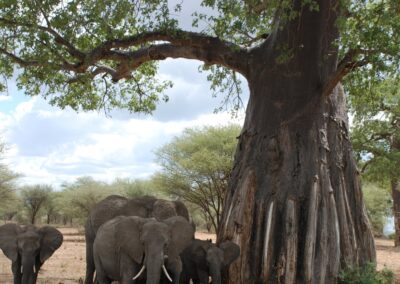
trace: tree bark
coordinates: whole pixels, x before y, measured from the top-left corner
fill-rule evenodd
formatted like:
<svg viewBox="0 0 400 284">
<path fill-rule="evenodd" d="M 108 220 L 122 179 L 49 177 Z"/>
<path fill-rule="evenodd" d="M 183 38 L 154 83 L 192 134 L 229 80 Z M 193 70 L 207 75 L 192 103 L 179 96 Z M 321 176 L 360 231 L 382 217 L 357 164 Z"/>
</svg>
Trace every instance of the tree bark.
<svg viewBox="0 0 400 284">
<path fill-rule="evenodd" d="M 393 203 L 393 212 L 395 228 L 395 247 L 400 246 L 400 191 L 399 182 L 397 181 L 392 181 L 391 183 L 391 187 Z"/>
<path fill-rule="evenodd" d="M 300 0 L 296 2 L 301 15 L 293 22 L 271 35 L 265 44 L 253 52 L 250 64 L 252 68 L 247 77 L 250 90 L 250 98 L 247 108 L 246 119 L 239 140 L 232 174 L 223 212 L 221 225 L 218 235 L 218 241 L 231 240 L 240 245 L 241 253 L 239 259 L 229 269 L 228 283 L 336 283 L 339 269 L 347 265 L 360 265 L 375 260 L 375 249 L 370 226 L 363 201 L 358 171 L 353 156 L 348 134 L 348 124 L 344 91 L 339 83 L 327 97 L 323 87 L 337 68 L 337 48 L 332 44 L 338 35 L 335 24 L 337 17 L 337 1 L 319 1 L 319 12 L 301 8 Z M 285 62 L 277 62 L 284 44 L 290 52 Z"/>
</svg>

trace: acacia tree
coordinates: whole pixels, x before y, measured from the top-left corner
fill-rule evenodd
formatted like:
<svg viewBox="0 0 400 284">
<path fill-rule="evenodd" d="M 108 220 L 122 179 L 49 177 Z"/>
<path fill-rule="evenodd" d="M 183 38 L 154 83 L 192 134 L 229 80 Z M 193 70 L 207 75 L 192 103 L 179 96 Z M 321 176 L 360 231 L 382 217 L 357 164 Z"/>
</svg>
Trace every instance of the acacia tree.
<svg viewBox="0 0 400 284">
<path fill-rule="evenodd" d="M 202 129 L 194 128 L 185 129 L 183 133 L 156 151 L 157 160 L 161 167 L 161 171 L 154 176 L 154 180 L 159 183 L 163 191 L 171 195 L 178 197 L 195 205 L 201 209 L 206 221 L 211 223 L 215 231 L 218 232 L 220 224 L 224 200 L 228 186 L 228 180 L 232 171 L 233 157 L 236 146 L 236 138 L 240 132 L 240 127 L 237 125 L 231 125 L 220 127 L 203 127 Z"/>
<path fill-rule="evenodd" d="M 352 112 L 354 113 L 354 126 L 352 130 L 352 137 L 357 157 L 362 165 L 361 172 L 369 179 L 376 181 L 390 184 L 393 203 L 393 214 L 395 222 L 395 246 L 400 246 L 400 80 L 387 79 L 379 85 L 374 87 L 369 97 L 353 97 L 351 101 Z"/>
<path fill-rule="evenodd" d="M 33 185 L 31 186 L 24 186 L 21 190 L 21 199 L 24 209 L 27 211 L 30 223 L 35 225 L 38 214 L 40 210 L 43 209 L 50 196 L 52 190 L 51 186 L 47 185 Z"/>
<path fill-rule="evenodd" d="M 179 25 L 180 2 L 173 8 L 168 6 L 167 0 L 144 1 L 140 0 L 52 1 L 11 0 L 0 3 L 0 72 L 5 78 L 12 77 L 15 65 L 22 69 L 16 76 L 18 82 L 28 95 L 41 94 L 58 106 L 84 110 L 119 107 L 135 111 L 151 111 L 159 99 L 158 95 L 169 83 L 155 81 L 156 61 L 168 58 L 200 59 L 211 72 L 209 76 L 213 90 L 219 86 L 235 95 L 239 72 L 247 81 L 250 91 L 245 121 L 240 137 L 219 233 L 219 240 L 232 239 L 241 246 L 241 256 L 229 270 L 229 283 L 263 283 L 267 282 L 304 283 L 334 283 L 341 265 L 359 265 L 375 259 L 374 243 L 362 198 L 359 179 L 348 135 L 345 96 L 340 81 L 347 75 L 346 85 L 352 93 L 365 83 L 371 84 L 390 73 L 398 72 L 400 37 L 399 1 L 395 0 L 370 1 L 326 0 L 202 0 L 201 5 L 205 7 L 194 14 L 194 31 L 182 30 Z M 210 13 L 200 13 L 207 8 Z"/>
<path fill-rule="evenodd" d="M 120 193 L 113 189 L 103 182 L 94 180 L 92 177 L 86 176 L 77 178 L 75 182 L 69 183 L 65 183 L 62 185 L 63 189 L 61 196 L 62 202 L 66 203 L 67 207 L 67 211 L 75 217 L 82 220 L 86 220 L 92 208 L 100 201 L 107 196 L 112 194 L 116 194 Z"/>
</svg>

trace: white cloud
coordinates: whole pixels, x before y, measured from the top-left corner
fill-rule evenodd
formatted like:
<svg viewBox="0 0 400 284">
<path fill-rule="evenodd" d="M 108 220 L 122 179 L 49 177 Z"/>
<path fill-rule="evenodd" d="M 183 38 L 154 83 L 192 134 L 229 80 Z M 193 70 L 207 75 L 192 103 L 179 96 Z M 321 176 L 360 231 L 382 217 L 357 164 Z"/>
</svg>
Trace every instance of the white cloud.
<svg viewBox="0 0 400 284">
<path fill-rule="evenodd" d="M 0 95 L 0 102 L 9 101 L 11 100 L 11 96 L 4 95 Z"/>
<path fill-rule="evenodd" d="M 65 181 L 74 181 L 78 176 L 89 175 L 101 180 L 110 181 L 117 177 L 123 177 L 140 178 L 147 177 L 157 170 L 158 166 L 154 161 L 154 150 L 170 141 L 173 136 L 179 135 L 184 128 L 205 125 L 224 125 L 232 122 L 232 117 L 226 113 L 211 114 L 201 114 L 191 119 L 183 119 L 162 121 L 150 116 L 138 118 L 118 119 L 108 118 L 101 114 L 95 112 L 85 113 L 76 113 L 72 111 L 62 111 L 49 106 L 38 97 L 19 104 L 11 114 L 0 114 L 2 121 L 2 129 L 6 129 L 6 140 L 10 146 L 10 150 L 7 156 L 7 161 L 12 169 L 23 174 L 21 184 L 45 183 L 59 185 Z M 242 118 L 235 120 L 240 123 Z"/>
</svg>

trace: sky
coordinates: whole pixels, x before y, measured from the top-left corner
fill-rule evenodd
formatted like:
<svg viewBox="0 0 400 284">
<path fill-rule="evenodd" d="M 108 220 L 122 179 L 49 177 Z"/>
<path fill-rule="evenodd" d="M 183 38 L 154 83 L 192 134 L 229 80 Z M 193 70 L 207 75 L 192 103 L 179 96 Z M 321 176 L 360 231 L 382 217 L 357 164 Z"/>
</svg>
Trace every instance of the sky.
<svg viewBox="0 0 400 284">
<path fill-rule="evenodd" d="M 49 184 L 58 189 L 63 182 L 72 182 L 82 176 L 91 176 L 95 179 L 109 182 L 117 178 L 147 178 L 160 168 L 155 161 L 155 150 L 169 142 L 186 128 L 210 125 L 226 125 L 230 123 L 243 124 L 244 110 L 239 113 L 237 118 L 233 118 L 230 113 L 224 112 L 214 114 L 214 109 L 220 106 L 223 96 L 213 98 L 205 73 L 198 73 L 199 61 L 178 59 L 168 59 L 160 62 L 159 75 L 162 79 L 170 79 L 175 85 L 165 93 L 169 96 L 169 103 L 160 102 L 153 115 L 131 114 L 126 111 L 116 110 L 111 113 L 111 117 L 106 116 L 103 112 L 85 112 L 77 113 L 69 109 L 64 110 L 50 106 L 42 97 L 27 97 L 16 86 L 14 81 L 9 80 L 7 94 L 0 94 L 0 140 L 6 143 L 8 148 L 4 162 L 14 171 L 24 175 L 19 181 L 19 185 L 32 184 Z M 177 17 L 180 27 L 186 30 L 199 31 L 205 27 L 191 28 L 192 16 L 193 11 L 213 13 L 213 11 L 200 6 L 198 1 L 184 1 L 181 12 Z M 247 83 L 243 82 L 243 101 L 246 106 L 248 98 Z M 181 0 L 170 0 L 169 5 L 180 4 Z"/>
<path fill-rule="evenodd" d="M 214 109 L 219 106 L 223 98 L 222 95 L 213 99 L 205 73 L 197 72 L 200 62 L 191 60 L 176 60 L 168 59 L 160 63 L 160 77 L 173 81 L 174 86 L 165 93 L 169 96 L 169 103 L 161 102 L 153 115 L 133 114 L 119 110 L 113 111 L 110 117 L 101 112 L 83 112 L 77 113 L 69 109 L 62 110 L 51 106 L 41 97 L 29 97 L 17 89 L 13 80 L 8 83 L 8 94 L 0 95 L 0 138 L 8 145 L 5 161 L 13 171 L 23 174 L 18 184 L 51 184 L 57 189 L 64 182 L 72 182 L 82 176 L 91 176 L 95 179 L 109 182 L 117 178 L 147 178 L 160 168 L 155 161 L 154 150 L 171 141 L 174 136 L 178 136 L 186 127 L 199 127 L 207 125 L 226 125 L 230 123 L 243 123 L 244 109 L 239 113 L 237 119 L 228 112 L 213 113 Z M 247 83 L 243 81 L 243 99 L 246 104 L 248 95 Z"/>
</svg>

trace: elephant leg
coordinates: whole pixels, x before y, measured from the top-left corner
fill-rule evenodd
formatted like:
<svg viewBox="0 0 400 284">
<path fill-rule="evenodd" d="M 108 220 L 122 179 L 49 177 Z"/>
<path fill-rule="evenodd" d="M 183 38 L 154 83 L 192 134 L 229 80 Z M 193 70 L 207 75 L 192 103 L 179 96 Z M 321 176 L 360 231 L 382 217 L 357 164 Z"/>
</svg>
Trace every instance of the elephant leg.
<svg viewBox="0 0 400 284">
<path fill-rule="evenodd" d="M 120 283 L 123 284 L 144 283 L 142 276 L 138 278 L 140 279 L 133 280 L 133 277 L 137 275 L 137 274 L 141 268 L 138 264 L 133 261 L 132 261 L 130 257 L 124 254 L 123 253 L 120 257 L 120 271 L 121 279 Z M 143 275 L 147 275 L 145 270 Z"/>
<path fill-rule="evenodd" d="M 172 259 L 168 259 L 168 263 L 167 265 L 168 271 L 173 275 L 171 275 L 174 284 L 179 284 L 180 282 L 180 277 L 182 270 L 182 263 L 180 259 L 181 258 L 179 258 L 171 260 Z"/>
<path fill-rule="evenodd" d="M 21 266 L 19 262 L 17 261 L 15 262 L 13 262 L 11 268 L 13 273 L 14 279 L 14 284 L 21 284 L 22 282 Z"/>
<path fill-rule="evenodd" d="M 111 284 L 112 282 L 104 273 L 100 271 L 96 271 L 96 278 L 95 283 L 98 284 Z"/>
<path fill-rule="evenodd" d="M 86 271 L 85 284 L 91 284 L 95 283 L 93 281 L 94 276 L 95 268 L 93 253 L 93 242 L 89 241 L 87 241 L 86 244 Z"/>
</svg>

